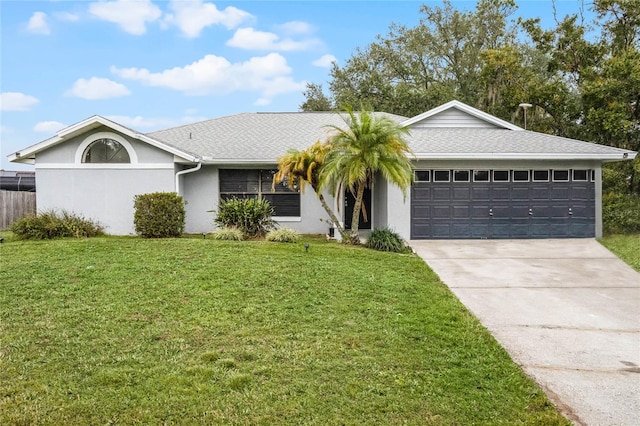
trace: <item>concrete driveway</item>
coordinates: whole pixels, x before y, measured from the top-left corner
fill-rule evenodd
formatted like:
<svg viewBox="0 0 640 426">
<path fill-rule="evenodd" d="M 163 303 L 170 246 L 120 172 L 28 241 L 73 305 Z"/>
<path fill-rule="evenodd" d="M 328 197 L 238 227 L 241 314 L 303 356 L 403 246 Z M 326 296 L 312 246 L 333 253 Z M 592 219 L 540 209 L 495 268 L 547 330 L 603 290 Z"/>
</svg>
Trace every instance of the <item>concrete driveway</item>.
<svg viewBox="0 0 640 426">
<path fill-rule="evenodd" d="M 411 241 L 412 247 L 490 331 L 511 356 L 546 392 L 550 398 L 568 418 L 578 425 L 640 425 L 640 275 L 593 239 L 563 239 L 559 240 L 505 240 Z"/>
</svg>

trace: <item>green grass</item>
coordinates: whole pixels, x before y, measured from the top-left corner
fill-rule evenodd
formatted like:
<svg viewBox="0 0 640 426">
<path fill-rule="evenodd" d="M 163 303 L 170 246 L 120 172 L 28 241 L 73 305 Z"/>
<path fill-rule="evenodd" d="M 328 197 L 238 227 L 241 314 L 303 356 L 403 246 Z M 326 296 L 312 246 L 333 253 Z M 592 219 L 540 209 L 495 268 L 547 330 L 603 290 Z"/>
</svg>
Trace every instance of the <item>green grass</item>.
<svg viewBox="0 0 640 426">
<path fill-rule="evenodd" d="M 415 256 L 379 252 L 306 238 L 297 244 L 219 241 L 197 238 L 148 240 L 116 237 L 38 242 L 15 241 L 7 234 L 0 251 L 0 425 L 187 424 L 317 424 L 418 424 L 451 425 L 494 424 L 569 425 L 537 386 L 511 361 L 507 354 L 422 261 Z"/>
<path fill-rule="evenodd" d="M 601 243 L 617 256 L 637 271 L 640 272 L 640 234 L 635 234 L 633 235 L 613 235 L 607 236 L 599 240 Z"/>
</svg>

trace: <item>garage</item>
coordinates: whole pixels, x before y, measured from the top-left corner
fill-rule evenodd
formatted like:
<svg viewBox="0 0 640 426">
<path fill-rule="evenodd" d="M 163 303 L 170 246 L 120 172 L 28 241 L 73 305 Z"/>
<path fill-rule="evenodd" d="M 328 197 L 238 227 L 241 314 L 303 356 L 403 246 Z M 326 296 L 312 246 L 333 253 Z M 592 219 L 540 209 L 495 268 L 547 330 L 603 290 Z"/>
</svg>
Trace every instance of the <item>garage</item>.
<svg viewBox="0 0 640 426">
<path fill-rule="evenodd" d="M 411 239 L 466 239 L 545 238 L 582 238 L 595 236 L 595 186 L 593 169 L 480 169 L 476 170 L 430 169 L 416 171 L 411 193 Z"/>
</svg>

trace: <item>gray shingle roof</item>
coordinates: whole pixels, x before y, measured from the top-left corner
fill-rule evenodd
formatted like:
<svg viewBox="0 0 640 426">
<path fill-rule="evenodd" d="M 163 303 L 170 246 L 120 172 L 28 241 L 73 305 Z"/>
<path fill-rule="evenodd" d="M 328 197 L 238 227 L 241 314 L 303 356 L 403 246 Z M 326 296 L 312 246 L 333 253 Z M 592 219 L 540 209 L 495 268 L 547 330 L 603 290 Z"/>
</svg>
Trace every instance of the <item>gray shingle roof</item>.
<svg viewBox="0 0 640 426">
<path fill-rule="evenodd" d="M 183 150 L 195 154 L 207 160 L 222 161 L 242 160 L 247 162 L 254 161 L 274 161 L 290 149 L 305 149 L 318 140 L 324 140 L 332 129 L 326 125 L 346 126 L 340 114 L 328 112 L 294 112 L 292 113 L 245 113 L 213 119 L 150 133 L 146 135 Z M 384 113 L 376 113 L 388 117 L 398 122 L 405 121 L 405 117 Z"/>
<path fill-rule="evenodd" d="M 331 130 L 327 125 L 346 126 L 339 114 L 327 112 L 292 112 L 288 113 L 242 113 L 149 133 L 148 136 L 186 152 L 192 153 L 208 162 L 236 162 L 240 163 L 261 162 L 275 162 L 277 158 L 291 149 L 305 149 L 319 139 L 323 141 Z M 418 158 L 557 158 L 622 159 L 624 153 L 629 151 L 581 141 L 528 131 L 503 129 L 471 128 L 413 128 L 408 139 L 409 145 Z M 378 112 L 399 122 L 405 121 L 406 117 Z"/>
<path fill-rule="evenodd" d="M 603 155 L 620 153 L 621 158 L 623 153 L 628 151 L 607 146 L 561 137 L 529 131 L 517 131 L 505 129 L 465 128 L 418 128 L 411 130 L 410 145 L 416 154 L 474 154 L 483 155 L 506 154 L 529 154 L 570 155 Z"/>
</svg>

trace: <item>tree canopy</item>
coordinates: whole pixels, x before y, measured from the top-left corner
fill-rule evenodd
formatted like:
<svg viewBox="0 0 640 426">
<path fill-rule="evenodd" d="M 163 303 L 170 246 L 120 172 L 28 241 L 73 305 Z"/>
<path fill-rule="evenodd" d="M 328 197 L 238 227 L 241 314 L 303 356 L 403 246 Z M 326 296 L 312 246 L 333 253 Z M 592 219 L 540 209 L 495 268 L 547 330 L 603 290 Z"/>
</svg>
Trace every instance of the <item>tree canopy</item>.
<svg viewBox="0 0 640 426">
<path fill-rule="evenodd" d="M 420 7 L 420 23 L 413 28 L 391 23 L 387 35 L 380 35 L 366 47 L 357 49 L 342 65 L 332 64 L 326 93 L 320 83 L 309 83 L 301 110 L 338 110 L 344 105 L 364 105 L 371 109 L 411 117 L 454 99 L 461 101 L 518 125 L 523 125 L 523 111 L 518 104 L 525 102 L 534 105 L 527 112 L 527 129 L 638 151 L 640 146 L 640 3 L 636 0 L 594 0 L 582 8 L 589 7 L 596 18 L 588 21 L 583 12 L 556 18 L 555 28 L 544 30 L 539 19 L 519 20 L 513 16 L 518 7 L 514 0 L 479 0 L 473 11 L 460 11 L 447 0 L 441 5 Z M 640 193 L 640 178 L 632 177 L 632 189 Z M 621 164 L 630 174 L 634 173 L 632 164 Z"/>
</svg>

